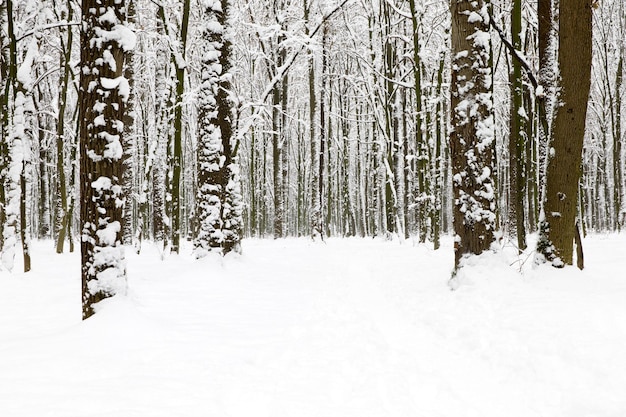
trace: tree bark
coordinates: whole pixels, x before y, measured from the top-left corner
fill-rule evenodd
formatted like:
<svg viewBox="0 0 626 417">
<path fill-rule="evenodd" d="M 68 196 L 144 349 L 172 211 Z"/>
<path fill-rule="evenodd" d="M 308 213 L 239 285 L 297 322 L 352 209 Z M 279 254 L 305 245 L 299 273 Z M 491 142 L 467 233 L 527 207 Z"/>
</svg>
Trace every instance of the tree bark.
<svg viewBox="0 0 626 417">
<path fill-rule="evenodd" d="M 135 113 L 134 75 L 135 69 L 135 53 L 131 50 L 126 53 L 125 60 L 124 76 L 128 81 L 130 89 L 130 94 L 126 103 L 126 110 L 124 116 L 124 129 L 123 136 L 124 142 L 123 146 L 125 150 L 123 158 L 123 165 L 122 184 L 125 202 L 122 218 L 122 242 L 126 245 L 131 245 L 133 238 L 133 222 L 134 214 L 133 207 L 135 203 L 133 197 L 133 180 L 136 175 L 134 171 L 134 155 L 136 148 Z M 136 20 L 136 15 L 135 0 L 127 0 L 127 20 L 129 27 L 134 28 Z"/>
<path fill-rule="evenodd" d="M 461 260 L 464 255 L 479 254 L 488 249 L 494 240 L 496 201 L 493 177 L 495 170 L 494 162 L 495 149 L 493 105 L 491 90 L 493 80 L 491 66 L 491 42 L 489 36 L 489 15 L 487 11 L 488 3 L 484 1 L 452 0 L 452 48 L 453 66 L 451 88 L 451 112 L 452 130 L 450 136 L 454 198 L 455 262 L 455 271 L 461 266 Z"/>
<path fill-rule="evenodd" d="M 55 221 L 57 241 L 56 244 L 56 253 L 63 253 L 64 249 L 64 243 L 67 232 L 69 219 L 67 214 L 68 210 L 67 195 L 67 186 L 65 162 L 65 146 L 66 142 L 65 133 L 65 112 L 66 108 L 70 76 L 72 70 L 70 62 L 73 42 L 73 32 L 71 27 L 67 27 L 67 32 L 66 43 L 61 39 L 62 52 L 60 66 L 62 70 L 61 84 L 59 88 L 59 107 L 58 112 L 56 150 L 57 156 L 57 201 Z M 69 0 L 67 4 L 68 20 L 72 21 L 73 15 L 73 8 Z"/>
<path fill-rule="evenodd" d="M 580 170 L 588 101 L 591 79 L 592 45 L 592 9 L 591 0 L 560 1 L 560 20 L 566 24 L 560 25 L 559 40 L 559 64 L 561 80 L 559 102 L 554 123 L 553 138 L 547 172 L 546 197 L 539 249 L 541 253 L 557 267 L 573 264 L 573 246 L 578 197 L 578 185 L 581 174 Z"/>
<path fill-rule="evenodd" d="M 181 34 L 180 40 L 181 45 L 175 57 L 176 73 L 176 100 L 174 112 L 174 133 L 172 174 L 171 187 L 171 210 L 172 252 L 176 253 L 180 253 L 181 221 L 181 191 L 182 153 L 182 134 L 183 126 L 182 119 L 183 97 L 185 90 L 185 82 L 186 64 L 185 60 L 190 9 L 190 0 L 184 0 L 182 13 Z"/>
<path fill-rule="evenodd" d="M 512 238 L 516 238 L 518 250 L 523 251 L 526 247 L 524 202 L 525 180 L 524 160 L 525 154 L 525 130 L 526 118 L 523 103 L 523 88 L 522 67 L 519 59 L 512 59 L 511 90 L 511 102 L 509 148 L 509 192 L 510 200 L 508 217 L 509 232 Z M 513 48 L 521 53 L 522 45 L 521 37 L 522 25 L 522 0 L 513 0 L 513 5 L 511 17 L 511 35 Z"/>
<path fill-rule="evenodd" d="M 125 13 L 124 2 L 119 0 L 82 0 L 82 20 L 79 103 L 80 137 L 81 247 L 83 320 L 94 314 L 94 305 L 107 297 L 126 292 L 126 275 L 124 253 L 121 238 L 121 223 L 123 200 L 121 183 L 123 150 L 122 145 L 123 123 L 129 91 L 128 82 L 123 76 L 124 54 L 134 47 L 134 35 L 125 25 Z"/>
</svg>

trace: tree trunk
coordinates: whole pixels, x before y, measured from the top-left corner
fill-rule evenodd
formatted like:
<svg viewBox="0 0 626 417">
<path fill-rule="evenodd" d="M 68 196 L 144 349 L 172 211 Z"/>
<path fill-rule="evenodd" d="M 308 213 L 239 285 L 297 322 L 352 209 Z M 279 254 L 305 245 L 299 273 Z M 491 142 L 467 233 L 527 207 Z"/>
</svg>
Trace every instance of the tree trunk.
<svg viewBox="0 0 626 417">
<path fill-rule="evenodd" d="M 419 41 L 419 14 L 416 5 L 415 0 L 409 0 L 409 6 L 411 13 L 412 29 L 413 51 L 413 72 L 415 87 L 415 105 L 416 115 L 415 126 L 416 144 L 415 167 L 414 171 L 417 178 L 416 184 L 417 188 L 414 193 L 417 205 L 417 219 L 419 238 L 420 243 L 425 243 L 428 231 L 427 218 L 428 214 L 427 185 L 426 187 L 429 163 L 428 152 L 428 145 L 423 136 L 423 130 L 422 126 L 423 120 L 422 108 L 423 104 L 422 102 L 421 59 L 419 54 L 421 49 Z"/>
<path fill-rule="evenodd" d="M 122 184 L 125 202 L 122 218 L 122 242 L 126 245 L 131 245 L 133 237 L 133 207 L 135 203 L 133 197 L 133 180 L 136 176 L 134 170 L 134 155 L 136 148 L 136 139 L 137 137 L 134 124 L 135 120 L 134 68 L 135 62 L 135 53 L 131 50 L 126 53 L 125 61 L 124 76 L 128 81 L 130 89 L 130 94 L 126 104 L 126 110 L 124 116 L 124 129 L 123 136 L 124 142 L 123 146 L 125 150 L 123 158 L 123 172 L 121 180 Z M 136 18 L 135 0 L 128 0 L 127 15 L 127 21 L 130 28 L 134 29 Z"/>
<path fill-rule="evenodd" d="M 152 212 L 153 222 L 152 236 L 158 242 L 162 242 L 165 248 L 167 238 L 168 220 L 166 206 L 166 196 L 168 192 L 168 184 L 170 183 L 168 166 L 169 162 L 168 157 L 171 132 L 171 112 L 167 105 L 171 94 L 171 89 L 166 81 L 169 76 L 170 53 L 167 44 L 167 34 L 164 8 L 159 7 L 158 11 L 157 28 L 158 40 L 156 54 L 156 64 L 155 84 L 156 96 L 155 100 L 156 134 L 156 148 L 154 158 L 152 177 L 153 208 Z"/>
<path fill-rule="evenodd" d="M 185 61 L 190 9 L 190 0 L 184 0 L 183 6 L 180 41 L 181 45 L 174 59 L 176 68 L 176 99 L 174 113 L 174 140 L 172 154 L 171 204 L 171 221 L 172 243 L 171 251 L 175 253 L 180 253 L 181 220 L 181 185 L 182 159 L 183 154 L 182 149 L 182 138 L 183 122 L 182 118 L 183 102 L 183 97 L 185 90 L 185 81 L 186 63 Z"/>
<path fill-rule="evenodd" d="M 307 55 L 308 72 L 309 114 L 309 129 L 311 168 L 310 191 L 311 189 L 311 204 L 310 219 L 311 235 L 313 239 L 323 236 L 323 231 L 321 225 L 321 205 L 319 181 L 319 160 L 320 154 L 318 149 L 317 128 L 317 111 L 316 94 L 315 65 L 314 56 L 311 50 L 308 50 Z M 307 0 L 304 0 L 305 35 L 310 36 L 311 15 L 310 4 Z"/>
<path fill-rule="evenodd" d="M 537 92 L 537 102 L 539 123 L 537 148 L 538 152 L 538 174 L 537 178 L 539 193 L 539 198 L 542 203 L 545 199 L 545 182 L 548 159 L 548 147 L 550 142 L 552 114 L 552 109 L 554 105 L 555 87 L 555 52 L 556 42 L 554 26 L 553 0 L 537 0 L 538 30 L 539 70 L 537 80 L 541 91 Z"/>
<path fill-rule="evenodd" d="M 620 55 L 617 69 L 615 85 L 615 121 L 613 133 L 613 156 L 614 198 L 615 221 L 618 230 L 621 230 L 624 220 L 623 216 L 626 216 L 626 207 L 624 207 L 623 194 L 624 187 L 623 184 L 623 169 L 622 146 L 622 130 L 621 115 L 622 107 L 621 105 L 622 95 L 621 91 L 623 82 L 623 71 L 624 49 L 623 46 L 620 50 Z"/>
<path fill-rule="evenodd" d="M 129 92 L 128 82 L 123 75 L 124 53 L 134 47 L 134 35 L 125 25 L 125 13 L 124 2 L 119 0 L 82 0 L 82 20 L 84 29 L 81 34 L 80 87 L 79 92 L 80 114 L 80 137 L 81 247 L 83 320 L 94 314 L 94 305 L 107 297 L 126 292 L 126 275 L 124 253 L 121 238 L 121 221 L 123 202 L 123 194 L 121 188 L 123 144 L 122 136 L 125 107 Z"/>
<path fill-rule="evenodd" d="M 64 243 L 67 233 L 68 224 L 69 220 L 67 214 L 68 209 L 67 198 L 67 186 L 65 162 L 65 115 L 71 70 L 71 58 L 73 39 L 73 32 L 71 27 L 67 27 L 67 32 L 66 43 L 61 39 L 62 52 L 61 57 L 60 67 L 62 71 L 61 84 L 59 88 L 59 107 L 58 112 L 56 148 L 57 158 L 57 202 L 55 222 L 57 240 L 56 245 L 56 253 L 63 253 L 64 249 Z M 73 15 L 73 7 L 69 0 L 67 4 L 68 20 L 72 21 Z"/>
<path fill-rule="evenodd" d="M 242 206 L 237 166 L 232 142 L 233 122 L 230 75 L 231 46 L 226 33 L 228 11 L 229 7 L 228 0 L 223 0 L 218 4 L 206 4 L 204 12 L 205 26 L 202 33 L 204 50 L 202 61 L 202 82 L 199 94 L 198 139 L 198 189 L 196 199 L 196 212 L 199 222 L 199 230 L 194 242 L 194 251 L 197 257 L 205 256 L 208 251 L 217 250 L 224 254 L 233 250 L 239 252 L 242 226 L 241 214 Z"/>
<path fill-rule="evenodd" d="M 435 250 L 439 249 L 440 245 L 442 200 L 442 195 L 445 191 L 443 175 L 443 171 L 442 166 L 444 166 L 442 159 L 443 133 L 445 124 L 445 116 L 443 115 L 442 96 L 443 74 L 445 63 L 445 54 L 441 53 L 439 68 L 437 75 L 437 81 L 436 94 L 437 98 L 436 107 L 435 127 L 436 131 L 435 136 L 435 150 L 434 185 L 434 197 L 435 199 L 433 211 L 433 242 Z"/>
<path fill-rule="evenodd" d="M 567 24 L 560 25 L 559 42 L 559 64 L 561 80 L 559 102 L 554 123 L 552 148 L 547 170 L 547 178 L 543 225 L 541 229 L 542 235 L 539 242 L 539 251 L 558 268 L 566 264 L 571 265 L 573 261 L 573 246 L 577 208 L 578 185 L 581 174 L 580 170 L 591 75 L 592 47 L 592 11 L 591 0 L 560 1 L 560 20 Z"/>
<path fill-rule="evenodd" d="M 479 254 L 488 249 L 494 240 L 496 203 L 495 188 L 493 177 L 495 171 L 494 160 L 495 150 L 493 108 L 492 94 L 491 43 L 489 37 L 489 15 L 487 11 L 488 3 L 484 1 L 452 0 L 452 48 L 453 66 L 451 88 L 451 109 L 452 129 L 450 137 L 454 197 L 455 263 L 455 271 L 460 267 L 462 257 L 467 254 Z"/>
<path fill-rule="evenodd" d="M 512 59 L 511 90 L 511 102 L 509 148 L 509 192 L 510 200 L 508 216 L 509 232 L 512 238 L 516 238 L 518 250 L 523 251 L 526 247 L 524 205 L 525 177 L 524 165 L 525 149 L 525 129 L 526 119 L 523 103 L 523 83 L 521 62 L 517 59 Z M 511 17 L 511 34 L 513 48 L 521 53 L 522 45 L 521 37 L 522 25 L 522 0 L 513 0 L 513 5 Z"/>
<path fill-rule="evenodd" d="M 9 38 L 8 36 L 1 36 L 0 39 L 0 253 L 2 253 L 4 246 L 4 236 L 3 229 L 6 222 L 6 198 L 5 185 L 9 159 L 7 138 L 9 130 L 9 114 L 10 78 L 10 60 L 11 52 Z M 0 27 L 8 27 L 11 19 L 8 14 L 8 1 L 0 3 Z"/>
</svg>

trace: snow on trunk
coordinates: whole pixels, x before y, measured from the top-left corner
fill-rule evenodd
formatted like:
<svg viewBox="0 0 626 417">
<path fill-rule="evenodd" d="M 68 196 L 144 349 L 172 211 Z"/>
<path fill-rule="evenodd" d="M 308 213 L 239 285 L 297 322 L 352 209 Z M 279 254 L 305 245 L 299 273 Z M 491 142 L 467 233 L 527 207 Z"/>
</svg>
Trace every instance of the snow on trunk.
<svg viewBox="0 0 626 417">
<path fill-rule="evenodd" d="M 213 249 L 225 254 L 232 250 L 239 251 L 242 226 L 242 200 L 239 179 L 239 170 L 232 144 L 232 126 L 233 122 L 232 101 L 230 90 L 230 42 L 226 29 L 228 10 L 228 1 L 206 0 L 204 4 L 205 25 L 203 31 L 202 83 L 199 91 L 198 146 L 197 158 L 198 168 L 198 191 L 196 201 L 196 210 L 199 222 L 199 229 L 193 245 L 196 257 L 201 258 Z"/>
<path fill-rule="evenodd" d="M 83 307 L 83 319 L 87 318 L 94 313 L 93 306 L 102 299 L 126 292 L 126 272 L 124 252 L 121 240 L 121 222 L 124 199 L 121 184 L 123 168 L 122 134 L 124 130 L 124 114 L 129 92 L 129 82 L 123 75 L 124 53 L 132 49 L 136 40 L 134 33 L 125 26 L 125 8 L 122 0 L 84 0 L 82 6 L 83 31 L 81 37 L 80 121 L 81 187 L 81 240 Z"/>
<path fill-rule="evenodd" d="M 494 159 L 495 149 L 492 86 L 491 42 L 489 28 L 488 1 L 453 0 L 452 5 L 452 79 L 451 90 L 452 128 L 450 140 L 452 163 L 454 202 L 455 258 L 455 267 L 458 268 L 462 257 L 467 254 L 479 254 L 488 249 L 493 241 L 496 224 L 496 202 L 494 178 Z"/>
</svg>

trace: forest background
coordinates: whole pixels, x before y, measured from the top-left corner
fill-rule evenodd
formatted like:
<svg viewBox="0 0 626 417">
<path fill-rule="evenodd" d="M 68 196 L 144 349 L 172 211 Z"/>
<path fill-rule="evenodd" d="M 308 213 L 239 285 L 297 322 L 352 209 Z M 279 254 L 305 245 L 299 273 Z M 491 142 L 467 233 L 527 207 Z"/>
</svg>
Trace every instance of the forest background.
<svg viewBox="0 0 626 417">
<path fill-rule="evenodd" d="M 236 183 L 241 182 L 241 211 L 244 236 L 381 236 L 432 242 L 437 249 L 441 233 L 452 233 L 454 202 L 450 145 L 452 52 L 450 7 L 446 1 L 236 1 L 228 2 L 227 39 L 232 48 L 229 99 L 233 107 L 231 157 L 239 166 Z M 0 218 L 4 226 L 1 242 L 4 268 L 11 269 L 16 245 L 21 241 L 26 255 L 29 238 L 55 239 L 57 253 L 70 249 L 80 230 L 78 164 L 79 112 L 80 4 L 75 1 L 2 1 L 2 69 L 3 73 L 1 165 L 3 177 Z M 202 230 L 198 207 L 202 89 L 202 66 L 206 59 L 207 2 L 132 0 L 125 4 L 126 25 L 136 34 L 135 48 L 125 53 L 124 73 L 131 87 L 123 138 L 123 192 L 126 201 L 121 226 L 121 240 L 140 249 L 142 239 L 158 241 L 165 251 L 179 251 L 180 239 L 194 240 Z M 527 233 L 536 231 L 540 220 L 550 144 L 541 126 L 558 108 L 558 72 L 556 65 L 559 25 L 558 5 L 551 2 L 499 1 L 490 2 L 484 21 L 489 27 L 495 147 L 493 181 L 496 187 L 495 224 L 500 236 L 523 251 Z M 624 221 L 624 170 L 622 114 L 626 11 L 620 0 L 587 3 L 593 7 L 593 62 L 576 215 L 582 233 L 619 230 Z M 541 42 L 554 63 L 547 73 L 540 63 Z M 541 32 L 541 19 L 548 16 L 549 42 Z M 12 72 L 18 87 L 6 82 Z M 547 96 L 547 116 L 541 113 Z"/>
</svg>

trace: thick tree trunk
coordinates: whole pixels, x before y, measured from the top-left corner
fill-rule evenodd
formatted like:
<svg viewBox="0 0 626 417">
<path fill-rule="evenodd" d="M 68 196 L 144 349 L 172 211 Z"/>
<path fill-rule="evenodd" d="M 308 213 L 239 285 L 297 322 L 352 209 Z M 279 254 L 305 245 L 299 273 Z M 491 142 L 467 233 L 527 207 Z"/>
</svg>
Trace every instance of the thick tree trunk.
<svg viewBox="0 0 626 417">
<path fill-rule="evenodd" d="M 453 66 L 451 88 L 451 112 L 452 131 L 450 137 L 454 197 L 455 263 L 455 270 L 459 268 L 461 259 L 465 254 L 479 254 L 488 249 L 494 240 L 494 235 L 496 224 L 496 205 L 495 186 L 493 178 L 495 170 L 494 162 L 495 147 L 492 93 L 491 44 L 489 36 L 489 15 L 487 11 L 488 3 L 484 1 L 452 0 L 452 48 Z"/>
<path fill-rule="evenodd" d="M 580 170 L 588 101 L 591 79 L 592 43 L 592 9 L 591 0 L 560 1 L 560 20 L 566 24 L 560 25 L 559 42 L 559 64 L 561 80 L 560 87 L 559 106 L 556 111 L 550 157 L 547 170 L 546 197 L 539 249 L 554 266 L 560 267 L 566 264 L 571 265 L 573 261 L 573 246 L 578 197 L 578 185 L 581 174 Z"/>
<path fill-rule="evenodd" d="M 94 304 L 108 297 L 126 292 L 126 273 L 123 247 L 121 241 L 121 221 L 123 202 L 123 195 L 121 187 L 123 144 L 122 136 L 125 107 L 129 92 L 128 82 L 123 75 L 124 53 L 134 47 L 134 34 L 125 27 L 125 10 L 123 0 L 82 0 L 83 31 L 81 35 L 80 86 L 79 93 L 80 115 L 80 139 L 81 245 L 83 320 L 94 314 Z"/>
<path fill-rule="evenodd" d="M 197 257 L 202 257 L 210 250 L 218 250 L 225 254 L 231 251 L 240 252 L 240 246 L 242 227 L 242 202 L 238 174 L 238 166 L 232 141 L 233 133 L 233 105 L 231 95 L 230 69 L 231 65 L 231 45 L 226 30 L 229 5 L 227 0 L 223 0 L 217 4 L 207 4 L 204 11 L 205 25 L 203 32 L 204 55 L 202 61 L 202 82 L 199 94 L 198 143 L 198 191 L 196 197 L 196 211 L 199 222 L 199 230 L 194 242 L 194 251 Z"/>
</svg>

